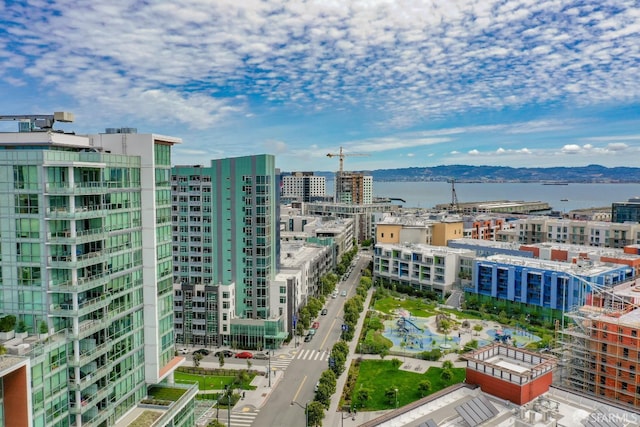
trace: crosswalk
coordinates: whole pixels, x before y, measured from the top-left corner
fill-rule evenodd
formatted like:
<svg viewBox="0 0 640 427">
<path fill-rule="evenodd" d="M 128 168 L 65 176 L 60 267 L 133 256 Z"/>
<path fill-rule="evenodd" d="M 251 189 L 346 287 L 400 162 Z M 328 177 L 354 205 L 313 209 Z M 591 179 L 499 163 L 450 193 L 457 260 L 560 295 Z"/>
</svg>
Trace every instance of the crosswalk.
<svg viewBox="0 0 640 427">
<path fill-rule="evenodd" d="M 300 349 L 290 354 L 282 354 L 271 359 L 270 363 L 272 370 L 277 370 L 284 371 L 293 360 L 317 361 L 322 362 L 327 361 L 329 355 L 326 351 L 309 349 Z"/>
<path fill-rule="evenodd" d="M 230 424 L 227 424 L 229 420 L 219 419 L 226 425 L 230 425 L 236 427 L 248 427 L 252 425 L 259 413 L 259 410 L 252 411 L 232 411 L 230 417 Z"/>
<path fill-rule="evenodd" d="M 299 360 L 316 361 L 324 361 L 328 359 L 329 353 L 323 350 L 304 349 L 297 351 L 293 358 Z"/>
</svg>

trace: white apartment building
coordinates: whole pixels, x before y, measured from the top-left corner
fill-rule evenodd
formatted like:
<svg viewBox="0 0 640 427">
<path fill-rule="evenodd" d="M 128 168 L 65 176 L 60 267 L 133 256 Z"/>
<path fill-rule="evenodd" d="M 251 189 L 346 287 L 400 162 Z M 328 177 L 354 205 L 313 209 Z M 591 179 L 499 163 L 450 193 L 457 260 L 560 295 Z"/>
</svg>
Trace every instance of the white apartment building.
<svg viewBox="0 0 640 427">
<path fill-rule="evenodd" d="M 549 242 L 574 244 L 601 247 L 621 248 L 633 244 L 640 244 L 640 224 L 634 223 L 617 223 L 598 221 L 588 221 L 565 219 L 540 216 L 516 220 L 510 223 L 511 229 L 497 232 L 496 240 L 522 243 L 527 244 Z"/>
<path fill-rule="evenodd" d="M 294 200 L 304 202 L 316 201 L 325 197 L 326 193 L 326 178 L 323 176 L 317 176 L 312 172 L 292 172 L 292 174 L 282 176 L 282 180 L 281 197 L 286 200 Z"/>
<path fill-rule="evenodd" d="M 473 262 L 476 256 L 474 251 L 421 244 L 375 244 L 373 275 L 375 279 L 379 279 L 384 283 L 405 285 L 421 291 L 434 291 L 443 296 L 450 292 L 459 281 L 460 272 L 470 275 L 472 270 Z"/>
</svg>

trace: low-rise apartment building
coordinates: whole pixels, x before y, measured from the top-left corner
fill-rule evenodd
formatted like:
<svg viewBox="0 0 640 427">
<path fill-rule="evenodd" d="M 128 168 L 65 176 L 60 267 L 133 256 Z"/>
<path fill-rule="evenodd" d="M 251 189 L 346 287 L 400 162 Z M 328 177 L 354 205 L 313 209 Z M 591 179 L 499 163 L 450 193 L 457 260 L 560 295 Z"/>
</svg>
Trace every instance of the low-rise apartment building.
<svg viewBox="0 0 640 427">
<path fill-rule="evenodd" d="M 374 257 L 373 277 L 383 283 L 404 285 L 420 291 L 433 291 L 443 297 L 453 289 L 456 284 L 460 282 L 460 277 L 471 277 L 471 266 L 476 255 L 473 251 L 420 244 L 403 245 L 387 244 L 375 244 Z"/>
</svg>

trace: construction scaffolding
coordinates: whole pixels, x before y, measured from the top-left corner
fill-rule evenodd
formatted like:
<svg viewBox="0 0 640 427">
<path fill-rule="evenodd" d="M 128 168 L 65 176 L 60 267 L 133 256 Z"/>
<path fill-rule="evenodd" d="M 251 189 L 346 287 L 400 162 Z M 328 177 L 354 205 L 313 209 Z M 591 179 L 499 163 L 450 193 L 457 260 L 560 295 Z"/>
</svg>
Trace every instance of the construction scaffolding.
<svg viewBox="0 0 640 427">
<path fill-rule="evenodd" d="M 640 328 L 640 284 L 635 280 L 613 288 L 593 287 L 594 291 L 587 299 L 587 304 L 564 314 L 571 320 L 566 328 L 562 329 L 557 326 L 557 346 L 555 352 L 559 360 L 558 367 L 554 380 L 554 385 L 622 404 L 640 407 L 640 341 L 638 336 Z"/>
</svg>

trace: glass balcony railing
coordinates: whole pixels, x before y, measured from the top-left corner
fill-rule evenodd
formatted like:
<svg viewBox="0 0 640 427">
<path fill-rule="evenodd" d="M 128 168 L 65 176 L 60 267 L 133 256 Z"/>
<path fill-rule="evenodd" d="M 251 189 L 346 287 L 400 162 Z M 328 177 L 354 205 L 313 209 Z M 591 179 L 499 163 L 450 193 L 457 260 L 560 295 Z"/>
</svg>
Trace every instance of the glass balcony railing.
<svg viewBox="0 0 640 427">
<path fill-rule="evenodd" d="M 78 366 L 83 366 L 102 355 L 107 353 L 111 347 L 111 342 L 107 341 L 88 350 L 81 351 L 79 355 L 68 358 L 68 365 L 75 367 Z"/>
</svg>

